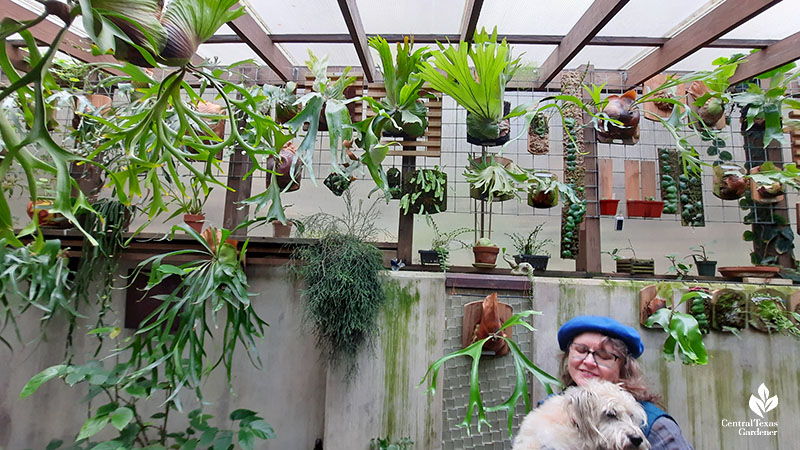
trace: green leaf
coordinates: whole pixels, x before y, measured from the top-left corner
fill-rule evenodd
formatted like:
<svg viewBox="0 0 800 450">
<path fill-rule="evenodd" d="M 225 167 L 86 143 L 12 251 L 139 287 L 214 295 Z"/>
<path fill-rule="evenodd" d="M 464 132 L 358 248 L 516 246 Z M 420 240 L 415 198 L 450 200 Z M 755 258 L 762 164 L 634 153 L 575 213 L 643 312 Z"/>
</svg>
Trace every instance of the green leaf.
<svg viewBox="0 0 800 450">
<path fill-rule="evenodd" d="M 109 423 L 110 419 L 108 415 L 100 415 L 88 419 L 81 428 L 77 438 L 76 437 L 76 442 L 81 440 L 86 439 L 98 433 Z"/>
<path fill-rule="evenodd" d="M 142 386 L 138 385 L 132 385 L 125 388 L 125 392 L 134 397 L 141 398 L 146 396 L 147 392 L 146 388 Z"/>
<path fill-rule="evenodd" d="M 213 446 L 213 450 L 227 450 L 232 445 L 233 439 L 233 432 L 228 430 L 221 432 L 218 434 Z"/>
<path fill-rule="evenodd" d="M 247 427 L 251 428 L 255 436 L 261 439 L 275 439 L 276 435 L 273 429 L 270 424 L 260 418 L 259 420 L 252 421 Z"/>
<path fill-rule="evenodd" d="M 91 450 L 122 450 L 126 448 L 126 447 L 122 442 L 115 440 L 109 441 L 100 443 L 91 448 Z"/>
<path fill-rule="evenodd" d="M 128 424 L 133 419 L 134 415 L 133 411 L 127 407 L 119 407 L 111 416 L 111 423 L 117 430 L 121 430 L 125 428 Z"/>
<path fill-rule="evenodd" d="M 44 370 L 30 379 L 23 388 L 20 394 L 20 399 L 25 398 L 36 392 L 40 386 L 49 380 L 57 376 L 60 376 L 64 374 L 67 367 L 66 365 L 55 365 L 57 366 L 52 366 Z"/>
<path fill-rule="evenodd" d="M 238 440 L 240 447 L 244 450 L 254 450 L 254 434 L 246 428 L 243 428 L 238 431 Z"/>
<path fill-rule="evenodd" d="M 246 409 L 238 409 L 233 411 L 230 415 L 230 419 L 235 421 L 244 419 L 253 416 L 255 416 L 257 413 L 253 411 Z"/>
</svg>

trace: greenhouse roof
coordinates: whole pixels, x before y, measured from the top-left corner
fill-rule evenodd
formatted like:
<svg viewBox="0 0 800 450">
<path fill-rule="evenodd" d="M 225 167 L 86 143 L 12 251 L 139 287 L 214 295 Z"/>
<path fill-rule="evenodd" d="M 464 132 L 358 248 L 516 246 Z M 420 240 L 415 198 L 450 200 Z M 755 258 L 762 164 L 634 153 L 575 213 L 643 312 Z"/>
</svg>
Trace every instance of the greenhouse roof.
<svg viewBox="0 0 800 450">
<path fill-rule="evenodd" d="M 685 71 L 710 69 L 715 58 L 758 49 L 764 51 L 752 65 L 763 71 L 800 58 L 800 30 L 796 16 L 800 9 L 800 0 L 755 0 L 751 1 L 717 0 L 675 0 L 668 2 L 641 0 L 565 0 L 556 2 L 539 0 L 409 0 L 402 2 L 366 0 L 252 0 L 239 2 L 251 13 L 221 28 L 214 37 L 199 47 L 198 54 L 204 58 L 217 58 L 222 65 L 248 59 L 269 65 L 281 79 L 292 79 L 294 67 L 303 66 L 309 51 L 319 55 L 327 55 L 331 66 L 353 66 L 364 71 L 368 80 L 381 76 L 376 69 L 377 53 L 366 44 L 368 36 L 379 34 L 391 42 L 409 34 L 419 44 L 469 39 L 476 30 L 494 28 L 513 45 L 514 52 L 526 64 L 539 68 L 539 79 L 533 87 L 542 87 L 561 70 L 590 64 L 599 69 L 624 71 L 629 85 L 635 85 L 664 70 Z M 35 13 L 43 8 L 34 0 L 0 0 L 6 14 L 19 18 L 19 5 Z M 64 47 L 64 51 L 82 60 L 79 49 Z M 78 38 L 86 35 L 77 22 L 72 30 Z"/>
</svg>

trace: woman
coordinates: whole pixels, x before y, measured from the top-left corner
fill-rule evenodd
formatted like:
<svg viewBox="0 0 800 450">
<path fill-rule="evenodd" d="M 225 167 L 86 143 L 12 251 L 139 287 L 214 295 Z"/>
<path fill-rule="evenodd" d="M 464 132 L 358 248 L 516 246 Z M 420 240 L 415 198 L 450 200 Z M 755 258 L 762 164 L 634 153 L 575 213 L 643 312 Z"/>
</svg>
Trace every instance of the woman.
<svg viewBox="0 0 800 450">
<path fill-rule="evenodd" d="M 611 318 L 596 316 L 579 316 L 568 321 L 559 329 L 558 338 L 560 349 L 564 352 L 560 359 L 560 375 L 565 387 L 585 384 L 587 380 L 599 378 L 614 383 L 619 383 L 636 398 L 643 407 L 647 415 L 647 423 L 643 429 L 644 433 L 651 445 L 651 450 L 693 450 L 692 446 L 686 441 L 676 421 L 658 406 L 660 397 L 648 391 L 636 359 L 644 352 L 644 346 L 636 329 L 626 326 Z"/>
</svg>

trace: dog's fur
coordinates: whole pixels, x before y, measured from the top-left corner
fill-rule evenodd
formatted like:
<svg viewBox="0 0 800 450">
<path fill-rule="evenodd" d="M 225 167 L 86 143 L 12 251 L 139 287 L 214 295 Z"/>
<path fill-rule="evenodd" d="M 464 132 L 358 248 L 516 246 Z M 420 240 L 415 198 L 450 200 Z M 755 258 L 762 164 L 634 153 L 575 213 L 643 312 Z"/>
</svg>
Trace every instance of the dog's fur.
<svg viewBox="0 0 800 450">
<path fill-rule="evenodd" d="M 650 447 L 640 427 L 646 422 L 646 414 L 641 406 L 632 395 L 616 384 L 604 381 L 593 381 L 582 387 L 572 387 L 566 390 L 563 395 L 552 396 L 539 407 L 526 416 L 514 441 L 513 450 L 646 450 Z"/>
</svg>

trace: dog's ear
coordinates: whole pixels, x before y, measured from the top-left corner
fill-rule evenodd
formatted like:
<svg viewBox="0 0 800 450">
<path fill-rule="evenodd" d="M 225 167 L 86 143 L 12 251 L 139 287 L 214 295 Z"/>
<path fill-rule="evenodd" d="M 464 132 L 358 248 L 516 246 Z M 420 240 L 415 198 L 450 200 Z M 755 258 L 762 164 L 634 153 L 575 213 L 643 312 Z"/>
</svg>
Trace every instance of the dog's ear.
<svg viewBox="0 0 800 450">
<path fill-rule="evenodd" d="M 602 409 L 597 395 L 589 389 L 585 388 L 576 388 L 570 393 L 567 404 L 567 410 L 569 418 L 579 430 L 580 434 L 592 442 L 600 442 L 604 440 L 595 423 L 598 412 Z"/>
</svg>

